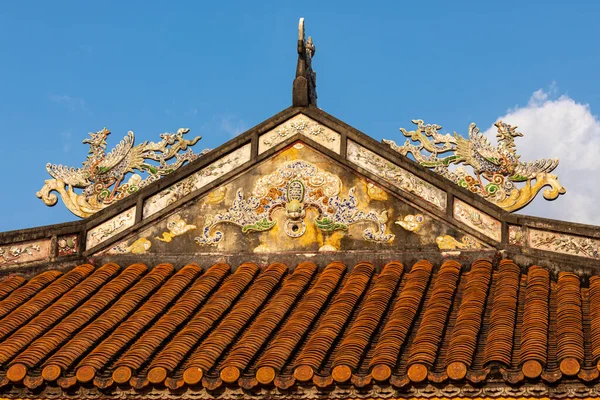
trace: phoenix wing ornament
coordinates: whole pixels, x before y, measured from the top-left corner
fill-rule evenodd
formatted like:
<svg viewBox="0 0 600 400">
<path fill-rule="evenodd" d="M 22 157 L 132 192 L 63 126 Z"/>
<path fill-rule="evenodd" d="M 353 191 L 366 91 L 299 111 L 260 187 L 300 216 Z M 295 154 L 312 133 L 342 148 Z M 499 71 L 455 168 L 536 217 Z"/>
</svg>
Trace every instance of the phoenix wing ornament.
<svg viewBox="0 0 600 400">
<path fill-rule="evenodd" d="M 442 128 L 438 125 L 425 125 L 422 120 L 412 120 L 418 127 L 413 131 L 400 130 L 407 139 L 403 146 L 397 145 L 394 141 L 384 139 L 383 142 L 402 155 L 406 156 L 410 153 L 419 164 L 434 171 L 510 212 L 521 209 L 531 202 L 543 187 L 550 186 L 542 193 L 547 200 L 553 200 L 567 191 L 559 182 L 557 176 L 551 173 L 558 165 L 558 159 L 542 159 L 524 163 L 516 152 L 515 138 L 523 136 L 516 128 L 501 121 L 496 122 L 498 144 L 495 147 L 474 123 L 470 124 L 467 138 L 456 133 L 443 135 L 437 132 Z M 472 174 L 467 171 L 464 166 L 472 168 Z M 526 183 L 521 187 L 517 187 L 516 183 Z"/>
<path fill-rule="evenodd" d="M 46 169 L 53 179 L 46 180 L 44 186 L 36 194 L 48 207 L 57 204 L 58 198 L 53 192 L 57 192 L 69 210 L 77 216 L 85 218 L 174 171 L 186 163 L 194 160 L 205 153 L 195 154 L 190 147 L 199 142 L 200 136 L 188 141 L 183 137 L 190 129 L 180 129 L 175 133 L 163 133 L 159 142 L 146 142 L 136 145 L 134 133 L 130 131 L 110 152 L 106 152 L 107 145 L 106 140 L 111 131 L 105 129 L 91 134 L 89 138 L 82 142 L 89 145 L 88 157 L 79 168 L 47 163 Z M 74 189 L 82 189 L 81 193 L 76 193 Z M 123 181 L 128 175 L 128 181 Z"/>
</svg>

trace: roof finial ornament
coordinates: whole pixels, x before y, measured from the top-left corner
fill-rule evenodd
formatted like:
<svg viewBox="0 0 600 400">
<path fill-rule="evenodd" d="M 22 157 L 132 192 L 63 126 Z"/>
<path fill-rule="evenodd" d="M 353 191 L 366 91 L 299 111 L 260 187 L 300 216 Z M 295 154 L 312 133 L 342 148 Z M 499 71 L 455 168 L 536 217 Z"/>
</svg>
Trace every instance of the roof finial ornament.
<svg viewBox="0 0 600 400">
<path fill-rule="evenodd" d="M 111 132 L 105 128 L 95 133 L 90 133 L 90 138 L 84 140 L 83 144 L 89 144 L 90 148 L 82 168 L 68 167 L 61 165 L 47 164 L 46 169 L 53 179 L 46 180 L 44 186 L 36 194 L 47 206 L 54 206 L 59 200 L 54 191 L 58 192 L 66 207 L 74 214 L 82 218 L 88 217 L 157 180 L 175 171 L 185 164 L 191 162 L 206 153 L 206 150 L 196 155 L 191 148 L 202 138 L 198 136 L 190 140 L 183 138 L 190 130 L 182 127 L 175 133 L 160 133 L 161 141 L 157 142 L 146 141 L 134 146 L 134 133 L 130 131 L 108 154 L 106 139 Z M 74 188 L 83 189 L 82 193 L 75 193 Z"/>
<path fill-rule="evenodd" d="M 417 127 L 413 132 L 400 128 L 406 139 L 404 145 L 399 146 L 394 141 L 384 139 L 383 142 L 405 157 L 409 152 L 419 164 L 431 169 L 461 186 L 481 196 L 509 212 L 517 211 L 531 202 L 542 188 L 551 186 L 543 191 L 544 199 L 553 200 L 560 195 L 566 193 L 566 189 L 559 183 L 557 176 L 551 173 L 559 164 L 558 159 L 542 159 L 524 163 L 516 152 L 515 138 L 523 136 L 516 128 L 501 121 L 496 122 L 498 144 L 494 147 L 474 123 L 470 124 L 467 138 L 456 133 L 444 135 L 438 132 L 443 127 L 435 124 L 425 124 L 423 120 L 411 120 Z M 471 169 L 472 173 L 462 166 L 452 167 L 461 164 Z M 521 188 L 516 186 L 521 183 L 525 183 Z"/>
<path fill-rule="evenodd" d="M 296 73 L 293 85 L 293 106 L 300 106 L 317 105 L 316 82 L 316 74 L 312 68 L 312 60 L 316 49 L 310 36 L 305 40 L 304 18 L 300 18 L 298 29 L 298 44 L 297 48 L 298 54 L 298 59 Z"/>
</svg>

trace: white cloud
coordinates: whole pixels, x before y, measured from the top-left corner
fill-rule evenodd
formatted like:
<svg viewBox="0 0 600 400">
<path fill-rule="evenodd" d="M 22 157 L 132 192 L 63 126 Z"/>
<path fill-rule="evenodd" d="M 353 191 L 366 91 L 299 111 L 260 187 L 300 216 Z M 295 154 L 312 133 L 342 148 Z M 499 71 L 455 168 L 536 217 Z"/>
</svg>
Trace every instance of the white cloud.
<svg viewBox="0 0 600 400">
<path fill-rule="evenodd" d="M 558 158 L 561 162 L 554 172 L 558 177 L 560 182 L 567 190 L 566 194 L 560 196 L 553 202 L 546 201 L 540 192 L 535 200 L 528 206 L 518 212 L 524 214 L 582 223 L 600 225 L 600 215 L 596 206 L 600 199 L 600 121 L 591 111 L 589 105 L 578 103 L 566 95 L 557 96 L 557 89 L 554 82 L 548 90 L 541 89 L 533 93 L 527 105 L 508 110 L 507 114 L 498 118 L 512 125 L 518 125 L 518 129 L 524 136 L 516 139 L 517 151 L 523 161 L 531 161 L 543 158 Z M 495 137 L 496 129 L 492 126 L 485 132 L 488 138 Z"/>
<path fill-rule="evenodd" d="M 228 116 L 224 117 L 221 117 L 220 124 L 220 129 L 231 136 L 232 138 L 244 132 L 248 129 L 243 121 L 236 118 L 232 116 Z"/>
<path fill-rule="evenodd" d="M 72 145 L 72 133 L 69 131 L 65 131 L 61 133 L 61 135 L 63 139 L 63 150 L 65 153 L 69 153 L 71 149 Z"/>
<path fill-rule="evenodd" d="M 87 107 L 85 100 L 82 98 L 74 97 L 67 95 L 54 95 L 54 94 L 49 97 L 51 101 L 62 106 L 66 109 L 72 112 L 81 111 L 91 115 L 91 111 Z"/>
</svg>

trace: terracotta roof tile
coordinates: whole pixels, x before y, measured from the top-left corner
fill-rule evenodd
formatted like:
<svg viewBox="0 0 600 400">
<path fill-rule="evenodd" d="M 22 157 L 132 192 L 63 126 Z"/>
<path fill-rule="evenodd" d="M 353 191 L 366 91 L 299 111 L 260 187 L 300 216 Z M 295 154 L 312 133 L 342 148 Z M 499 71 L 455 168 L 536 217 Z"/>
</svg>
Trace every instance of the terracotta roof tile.
<svg viewBox="0 0 600 400">
<path fill-rule="evenodd" d="M 495 288 L 494 292 L 489 325 L 489 332 L 486 343 L 484 363 L 497 362 L 502 364 L 507 367 L 511 364 L 514 329 L 517 313 L 518 292 L 520 284 L 520 269 L 515 263 L 510 260 L 502 260 L 495 275 Z"/>
<path fill-rule="evenodd" d="M 449 351 L 447 359 L 447 373 L 450 378 L 457 380 L 463 379 L 472 363 L 482 322 L 483 314 L 492 273 L 492 265 L 490 261 L 486 260 L 478 260 L 473 263 L 471 271 L 466 274 L 467 283 L 465 289 L 462 294 L 462 298 L 456 322 L 453 328 L 449 346 Z"/>
<path fill-rule="evenodd" d="M 281 329 L 274 338 L 257 362 L 257 380 L 264 384 L 272 383 L 276 373 L 280 372 L 293 353 L 318 317 L 337 287 L 346 269 L 342 263 L 335 262 L 328 265 L 319 275 L 316 282 L 304 296 Z"/>
<path fill-rule="evenodd" d="M 194 265 L 190 265 L 183 268 L 170 279 L 166 279 L 175 271 L 171 264 L 160 264 L 151 271 L 156 273 L 148 284 L 159 288 L 138 310 L 119 326 L 88 355 L 78 364 L 76 376 L 79 382 L 88 382 L 93 379 L 97 371 L 103 367 L 106 363 L 121 352 L 127 344 L 131 342 L 145 327 L 149 325 L 156 316 L 162 312 L 165 308 L 199 273 L 200 268 Z M 165 284 L 160 286 L 166 280 Z"/>
<path fill-rule="evenodd" d="M 590 278 L 589 296 L 590 300 L 591 338 L 590 336 L 593 361 L 595 364 L 600 358 L 600 276 L 594 276 Z"/>
<path fill-rule="evenodd" d="M 68 315 L 54 327 L 33 343 L 24 351 L 19 354 L 11 363 L 10 371 L 15 368 L 21 369 L 34 367 L 53 350 L 57 348 L 70 338 L 74 332 L 83 326 L 95 316 L 126 287 L 118 285 L 118 278 L 103 286 L 100 291 L 73 312 Z M 121 268 L 115 264 L 107 264 L 95 272 L 78 286 L 81 294 L 88 295 L 93 290 L 114 276 Z M 56 305 L 65 303 L 61 302 L 49 308 L 46 312 L 52 319 L 57 320 L 63 315 L 56 309 Z M 35 325 L 37 319 L 42 318 L 44 314 L 42 314 L 21 329 L 30 333 L 34 330 L 40 330 Z M 10 338 L 0 346 L 10 343 Z M 17 381 L 24 377 L 16 377 Z"/>
<path fill-rule="evenodd" d="M 33 296 L 49 284 L 53 282 L 63 274 L 58 271 L 46 271 L 36 276 L 30 280 L 24 285 L 15 290 L 6 297 L 0 302 L 0 318 L 4 317 Z"/>
<path fill-rule="evenodd" d="M 56 374 L 48 371 L 63 371 L 72 366 L 77 359 L 98 343 L 98 341 L 122 321 L 156 286 L 159 281 L 154 277 L 161 274 L 160 270 L 153 270 L 121 297 L 106 311 L 82 330 L 48 359 L 45 364 L 44 371 L 51 376 L 55 379 Z M 122 272 L 117 278 L 120 284 L 129 285 L 134 282 L 148 270 L 144 264 L 133 264 Z"/>
<path fill-rule="evenodd" d="M 368 349 L 371 339 L 383 316 L 395 291 L 403 273 L 403 265 L 396 262 L 391 262 L 386 265 L 376 279 L 373 289 L 369 293 L 364 304 L 361 309 L 349 332 L 340 345 L 333 363 L 334 368 L 332 372 L 334 380 L 341 382 L 347 381 L 351 376 L 357 370 L 366 350 Z"/>
<path fill-rule="evenodd" d="M 527 277 L 526 295 L 524 308 L 520 354 L 520 361 L 523 372 L 527 378 L 537 378 L 542 372 L 542 370 L 546 363 L 548 337 L 548 321 L 549 311 L 548 307 L 550 284 L 549 273 L 546 269 L 536 266 L 532 266 L 529 270 Z"/>
<path fill-rule="evenodd" d="M 267 299 L 271 293 L 280 282 L 287 270 L 285 265 L 276 263 L 271 265 L 259 276 L 240 300 L 209 336 L 201 343 L 188 359 L 183 376 L 185 382 L 189 384 L 197 384 L 202 378 L 203 374 L 213 367 L 226 348 L 233 344 L 233 340 Z"/>
<path fill-rule="evenodd" d="M 408 276 L 406 283 L 401 288 L 400 295 L 392 312 L 390 317 L 385 326 L 370 363 L 372 371 L 373 378 L 380 381 L 387 380 L 391 375 L 393 370 L 397 364 L 401 349 L 408 335 L 423 299 L 424 294 L 430 279 L 432 268 L 432 264 L 427 261 L 420 261 L 415 264 Z"/>
<path fill-rule="evenodd" d="M 420 325 L 410 351 L 408 362 L 409 366 L 408 375 L 409 379 L 414 382 L 422 382 L 427 376 L 427 372 L 429 367 L 433 366 L 442 337 L 460 274 L 461 266 L 457 261 L 452 260 L 443 263 L 436 277 L 431 298 L 428 303 Z"/>
<path fill-rule="evenodd" d="M 252 263 L 242 264 L 232 273 L 229 265 L 216 264 L 205 271 L 193 264 L 177 270 L 164 263 L 149 270 L 139 263 L 122 270 L 113 263 L 96 269 L 86 264 L 63 274 L 47 271 L 27 281 L 21 279 L 2 282 L 14 288 L 0 303 L 0 309 L 8 310 L 0 320 L 0 359 L 0 392 L 23 386 L 29 390 L 71 390 L 78 385 L 114 390 L 129 387 L 140 389 L 156 385 L 181 390 L 188 386 L 202 386 L 211 391 L 225 385 L 248 389 L 273 385 L 282 391 L 302 381 L 323 388 L 338 384 L 362 388 L 374 381 L 400 388 L 426 380 L 437 385 L 452 380 L 480 385 L 488 379 L 501 379 L 512 385 L 531 379 L 540 379 L 550 384 L 566 379 L 592 384 L 600 378 L 596 364 L 600 357 L 600 279 L 592 277 L 588 286 L 572 273 L 561 273 L 552 278 L 548 270 L 535 266 L 523 270 L 512 261 L 477 260 L 469 267 L 450 260 L 437 267 L 424 260 L 407 267 L 392 261 L 378 271 L 371 263 L 360 263 L 349 268 L 336 261 L 321 269 L 311 263 L 302 263 L 288 272 L 288 266 L 276 262 L 263 269 Z"/>
<path fill-rule="evenodd" d="M 361 263 L 355 266 L 341 290 L 335 298 L 320 323 L 303 348 L 295 364 L 294 376 L 301 381 L 307 381 L 312 378 L 315 370 L 319 370 L 326 357 L 332 349 L 334 342 L 340 334 L 344 326 L 348 321 L 355 307 L 367 288 L 374 271 L 374 266 L 369 263 Z"/>
<path fill-rule="evenodd" d="M 116 369 L 113 373 L 113 379 L 118 383 L 123 383 L 129 380 L 134 372 L 149 360 L 158 347 L 190 317 L 215 289 L 230 271 L 230 266 L 226 264 L 216 264 L 208 269 L 205 273 L 196 280 L 194 284 L 177 302 L 168 312 L 161 317 L 159 321 L 146 331 L 142 337 L 123 354 L 115 364 Z"/>
<path fill-rule="evenodd" d="M 186 325 L 158 355 L 151 364 L 148 373 L 148 380 L 153 383 L 162 383 L 167 376 L 168 372 L 172 372 L 182 361 L 199 341 L 226 312 L 251 282 L 260 269 L 255 264 L 247 263 L 241 265 L 221 286 L 205 305 L 193 317 Z"/>
<path fill-rule="evenodd" d="M 584 360 L 584 341 L 582 320 L 583 316 L 582 310 L 581 291 L 579 277 L 573 273 L 565 272 L 560 272 L 558 278 L 557 285 L 557 330 L 556 334 L 557 344 L 557 360 L 560 364 L 560 369 L 563 374 L 571 376 L 575 375 L 580 371 L 581 365 Z"/>
<path fill-rule="evenodd" d="M 26 279 L 20 276 L 11 276 L 4 279 L 5 280 L 0 280 L 0 301 L 2 300 L 26 282 Z"/>
<path fill-rule="evenodd" d="M 273 298 L 248 329 L 234 347 L 224 362 L 221 371 L 221 377 L 224 381 L 229 382 L 235 381 L 240 377 L 240 373 L 247 368 L 249 363 L 257 354 L 267 341 L 272 333 L 281 322 L 301 294 L 307 287 L 311 280 L 317 268 L 315 264 L 306 262 L 299 265 L 291 276 L 286 280 L 281 289 Z"/>
<path fill-rule="evenodd" d="M 86 264 L 78 266 L 49 285 L 24 304 L 20 306 L 4 318 L 0 327 L 0 340 L 4 341 L 9 335 L 32 319 L 40 312 L 47 309 L 47 307 L 64 294 L 68 292 L 91 273 L 95 267 Z M 69 296 L 67 306 L 74 304 L 73 301 L 79 300 L 83 293 L 78 292 L 73 295 Z M 0 354 L 0 363 L 4 362 L 9 358 Z"/>
</svg>

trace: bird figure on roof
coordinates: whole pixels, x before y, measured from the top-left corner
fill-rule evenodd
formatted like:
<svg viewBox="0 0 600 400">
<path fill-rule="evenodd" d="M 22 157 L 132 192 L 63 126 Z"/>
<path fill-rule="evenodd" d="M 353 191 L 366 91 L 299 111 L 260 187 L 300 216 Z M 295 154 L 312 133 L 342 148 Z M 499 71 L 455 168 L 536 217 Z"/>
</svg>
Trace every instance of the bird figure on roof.
<svg viewBox="0 0 600 400">
<path fill-rule="evenodd" d="M 98 183 L 105 187 L 113 185 L 122 174 L 123 170 L 127 172 L 133 172 L 133 166 L 139 166 L 139 162 L 138 158 L 140 151 L 131 152 L 134 142 L 134 134 L 130 130 L 127 135 L 117 146 L 106 155 L 107 144 L 106 139 L 111 132 L 106 128 L 96 132 L 89 132 L 90 138 L 82 141 L 83 144 L 89 144 L 89 149 L 87 157 L 81 168 L 68 167 L 61 165 L 55 165 L 48 163 L 46 167 L 47 171 L 53 178 L 61 180 L 72 187 L 79 188 L 84 188 L 85 193 L 95 190 L 94 187 Z M 118 183 L 112 192 L 112 196 L 118 188 Z"/>
<path fill-rule="evenodd" d="M 523 136 L 516 128 L 501 121 L 496 122 L 498 145 L 494 147 L 474 123 L 470 124 L 468 134 L 468 139 L 455 133 L 456 144 L 455 153 L 458 157 L 453 162 L 458 163 L 466 163 L 472 167 L 481 185 L 481 175 L 492 182 L 494 175 L 507 176 L 510 181 L 524 181 L 535 178 L 539 173 L 552 171 L 558 164 L 558 159 L 545 159 L 524 163 L 519 160 L 520 156 L 516 155 L 516 149 L 514 138 Z"/>
<path fill-rule="evenodd" d="M 47 180 L 44 186 L 37 194 L 49 207 L 57 203 L 57 197 L 50 191 L 58 191 L 69 210 L 81 217 L 86 217 L 142 188 L 181 167 L 184 163 L 192 161 L 206 153 L 194 154 L 191 147 L 201 139 L 200 135 L 190 141 L 182 137 L 190 131 L 186 128 L 181 128 L 175 133 L 164 133 L 160 135 L 162 140 L 156 143 L 147 141 L 134 146 L 134 133 L 130 131 L 111 151 L 107 152 L 107 138 L 111 132 L 105 128 L 100 131 L 89 133 L 90 137 L 82 142 L 89 145 L 87 157 L 80 168 L 47 163 L 46 170 L 55 179 Z M 83 189 L 81 194 L 74 193 L 73 188 Z M 129 179 L 123 184 L 126 175 L 131 173 Z M 146 174 L 147 178 L 142 178 L 141 174 Z M 174 158 L 172 163 L 167 162 Z"/>
<path fill-rule="evenodd" d="M 547 200 L 553 200 L 566 191 L 558 181 L 557 176 L 551 173 L 558 165 L 558 159 L 541 159 L 531 162 L 522 162 L 516 152 L 515 138 L 523 136 L 515 127 L 501 121 L 496 122 L 498 144 L 493 146 L 474 123 L 469 125 L 468 138 L 455 133 L 442 135 L 438 132 L 440 125 L 425 125 L 423 120 L 412 120 L 418 126 L 414 131 L 400 130 L 407 139 L 404 145 L 400 146 L 393 141 L 384 139 L 384 143 L 403 156 L 411 155 L 422 166 L 432 170 L 462 187 L 487 199 L 509 212 L 516 211 L 531 202 L 543 187 L 551 186 L 542 193 Z M 517 182 L 524 182 L 526 186 L 519 188 L 515 187 Z M 473 171 L 473 175 L 463 166 L 470 166 Z M 464 164 L 453 168 L 452 164 Z M 483 178 L 489 182 L 484 182 Z"/>
</svg>

